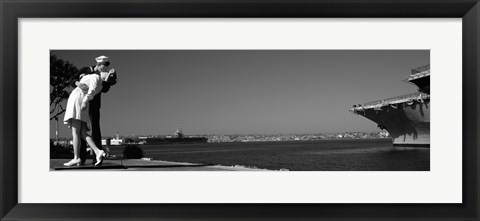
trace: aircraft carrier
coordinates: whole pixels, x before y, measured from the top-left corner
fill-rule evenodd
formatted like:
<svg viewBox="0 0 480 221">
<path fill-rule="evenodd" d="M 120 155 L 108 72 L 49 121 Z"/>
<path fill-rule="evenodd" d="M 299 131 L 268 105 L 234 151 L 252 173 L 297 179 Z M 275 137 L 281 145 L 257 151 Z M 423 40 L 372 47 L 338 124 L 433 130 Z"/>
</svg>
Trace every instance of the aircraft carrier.
<svg viewBox="0 0 480 221">
<path fill-rule="evenodd" d="M 418 87 L 418 91 L 414 93 L 376 101 L 364 104 L 353 105 L 350 112 L 360 115 L 376 123 L 380 129 L 387 131 L 392 139 L 393 147 L 419 147 L 430 148 L 430 65 L 426 65 L 418 68 L 412 69 L 412 73 L 403 81 L 414 84 Z"/>
<path fill-rule="evenodd" d="M 185 137 L 185 136 L 181 129 L 177 129 L 173 137 L 164 137 L 148 138 L 144 139 L 142 143 L 146 145 L 150 145 L 169 144 L 185 144 L 202 143 L 206 143 L 208 142 L 208 138 L 204 137 Z"/>
</svg>

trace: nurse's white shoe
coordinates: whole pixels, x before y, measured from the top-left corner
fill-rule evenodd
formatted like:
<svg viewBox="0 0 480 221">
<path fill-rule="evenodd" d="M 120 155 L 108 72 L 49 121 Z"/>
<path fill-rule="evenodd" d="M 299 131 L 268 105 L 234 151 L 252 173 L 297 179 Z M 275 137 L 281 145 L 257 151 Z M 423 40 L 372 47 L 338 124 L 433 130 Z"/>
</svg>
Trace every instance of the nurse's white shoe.
<svg viewBox="0 0 480 221">
<path fill-rule="evenodd" d="M 98 155 L 96 157 L 96 161 L 95 166 L 96 166 L 102 163 L 103 162 L 103 158 L 107 155 L 106 154 L 103 150 L 100 150 Z"/>
<path fill-rule="evenodd" d="M 80 166 L 81 164 L 81 159 L 79 158 L 77 159 L 72 159 L 72 160 L 68 162 L 63 164 L 65 166 L 74 166 L 72 165 Z"/>
</svg>

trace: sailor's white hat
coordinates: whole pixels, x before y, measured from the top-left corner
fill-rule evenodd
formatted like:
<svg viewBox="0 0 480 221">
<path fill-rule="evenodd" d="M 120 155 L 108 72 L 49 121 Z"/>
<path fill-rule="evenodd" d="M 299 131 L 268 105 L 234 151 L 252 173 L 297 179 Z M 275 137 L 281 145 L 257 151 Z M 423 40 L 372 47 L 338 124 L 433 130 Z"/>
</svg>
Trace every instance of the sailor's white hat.
<svg viewBox="0 0 480 221">
<path fill-rule="evenodd" d="M 100 56 L 95 58 L 95 61 L 96 59 L 97 63 L 100 63 L 103 62 L 101 63 L 109 61 L 109 58 L 103 55 Z"/>
</svg>

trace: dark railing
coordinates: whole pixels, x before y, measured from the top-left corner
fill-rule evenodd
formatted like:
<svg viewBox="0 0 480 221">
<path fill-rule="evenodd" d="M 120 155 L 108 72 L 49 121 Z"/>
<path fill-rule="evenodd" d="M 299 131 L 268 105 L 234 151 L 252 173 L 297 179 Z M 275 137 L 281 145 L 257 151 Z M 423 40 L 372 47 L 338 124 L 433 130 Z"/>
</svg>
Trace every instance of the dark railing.
<svg viewBox="0 0 480 221">
<path fill-rule="evenodd" d="M 375 101 L 359 105 L 355 105 L 353 108 L 355 109 L 370 108 L 378 106 L 382 106 L 392 104 L 401 103 L 411 101 L 418 99 L 422 99 L 424 100 L 429 98 L 430 96 L 427 94 L 419 92 L 415 92 L 417 93 L 413 93 L 385 99 Z"/>
<path fill-rule="evenodd" d="M 403 81 L 408 82 L 416 79 L 425 77 L 430 75 L 430 66 L 429 64 L 427 65 L 410 70 L 413 72 L 409 76 L 403 79 Z"/>
<path fill-rule="evenodd" d="M 412 74 L 416 74 L 430 70 L 430 64 L 423 66 L 416 68 L 415 68 L 411 70 Z"/>
</svg>

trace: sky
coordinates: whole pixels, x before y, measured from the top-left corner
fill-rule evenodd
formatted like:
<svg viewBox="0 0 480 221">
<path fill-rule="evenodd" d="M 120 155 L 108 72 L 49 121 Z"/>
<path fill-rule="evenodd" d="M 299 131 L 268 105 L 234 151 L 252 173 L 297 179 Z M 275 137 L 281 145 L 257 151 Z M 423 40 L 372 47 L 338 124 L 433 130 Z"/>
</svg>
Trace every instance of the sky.
<svg viewBox="0 0 480 221">
<path fill-rule="evenodd" d="M 102 94 L 101 127 L 103 136 L 113 136 L 118 132 L 120 136 L 139 135 L 171 135 L 180 127 L 186 135 L 231 134 L 273 134 L 328 133 L 362 131 L 366 132 L 379 131 L 375 123 L 348 111 L 353 105 L 415 92 L 418 90 L 414 85 L 401 81 L 411 73 L 411 69 L 425 65 L 430 63 L 430 52 L 426 50 L 52 50 L 59 58 L 71 62 L 78 68 L 95 65 L 94 58 L 102 55 L 109 56 L 111 63 L 110 67 L 117 70 L 118 82 L 108 93 Z M 71 137 L 71 131 L 60 121 L 59 137 Z M 56 121 L 51 121 L 50 128 L 51 137 L 55 137 Z"/>
</svg>

